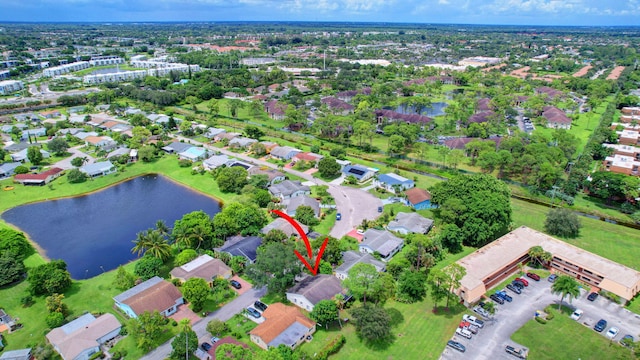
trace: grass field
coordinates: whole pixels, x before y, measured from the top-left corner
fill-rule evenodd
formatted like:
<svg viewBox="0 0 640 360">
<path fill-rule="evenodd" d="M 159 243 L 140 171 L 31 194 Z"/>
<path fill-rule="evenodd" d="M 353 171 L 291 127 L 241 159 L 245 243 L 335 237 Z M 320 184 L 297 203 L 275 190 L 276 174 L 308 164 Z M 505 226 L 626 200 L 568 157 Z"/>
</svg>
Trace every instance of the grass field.
<svg viewBox="0 0 640 360">
<path fill-rule="evenodd" d="M 532 360 L 579 359 L 586 360 L 591 359 L 595 360 L 608 359 L 631 359 L 635 358 L 629 350 L 597 333 L 593 330 L 569 318 L 571 310 L 563 306 L 563 313 L 558 313 L 557 309 L 552 310 L 555 317 L 546 324 L 541 324 L 532 319 L 510 337 L 518 343 L 523 345 L 529 349 L 528 359 Z"/>
</svg>

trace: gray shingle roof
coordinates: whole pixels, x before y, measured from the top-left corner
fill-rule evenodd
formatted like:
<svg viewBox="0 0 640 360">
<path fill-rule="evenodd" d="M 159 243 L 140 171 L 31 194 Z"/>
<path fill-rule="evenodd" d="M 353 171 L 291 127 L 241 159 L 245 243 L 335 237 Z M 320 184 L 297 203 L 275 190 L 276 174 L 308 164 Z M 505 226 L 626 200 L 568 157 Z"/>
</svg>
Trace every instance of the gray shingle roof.
<svg viewBox="0 0 640 360">
<path fill-rule="evenodd" d="M 394 231 L 398 231 L 399 228 L 403 228 L 413 233 L 419 233 L 423 234 L 429 231 L 429 229 L 433 226 L 434 220 L 426 218 L 416 213 L 410 212 L 412 213 L 397 213 L 395 220 L 390 222 L 387 227 L 390 230 Z"/>
<path fill-rule="evenodd" d="M 343 290 L 340 280 L 332 275 L 320 274 L 314 276 L 309 276 L 288 290 L 287 293 L 302 295 L 314 305 L 316 305 L 319 301 L 333 299 L 335 295 L 341 293 Z"/>
<path fill-rule="evenodd" d="M 269 192 L 275 196 L 282 196 L 286 197 L 298 191 L 310 192 L 310 186 L 302 185 L 300 181 L 286 180 L 282 182 L 269 187 Z"/>
<path fill-rule="evenodd" d="M 289 215 L 294 214 L 299 206 L 308 206 L 312 208 L 316 217 L 320 215 L 320 206 L 318 201 L 308 196 L 298 196 L 290 199 L 288 202 L 286 210 Z"/>
<path fill-rule="evenodd" d="M 360 263 L 370 264 L 374 266 L 378 272 L 384 271 L 387 268 L 384 262 L 377 260 L 370 254 L 366 253 L 361 253 L 354 251 L 347 251 L 342 254 L 343 263 L 340 266 L 336 268 L 335 272 L 347 276 L 350 269 L 357 264 Z"/>
<path fill-rule="evenodd" d="M 395 248 L 404 243 L 404 240 L 397 237 L 387 231 L 372 229 L 368 229 L 364 235 L 364 239 L 360 246 L 366 246 L 379 253 L 385 257 L 389 255 Z"/>
</svg>

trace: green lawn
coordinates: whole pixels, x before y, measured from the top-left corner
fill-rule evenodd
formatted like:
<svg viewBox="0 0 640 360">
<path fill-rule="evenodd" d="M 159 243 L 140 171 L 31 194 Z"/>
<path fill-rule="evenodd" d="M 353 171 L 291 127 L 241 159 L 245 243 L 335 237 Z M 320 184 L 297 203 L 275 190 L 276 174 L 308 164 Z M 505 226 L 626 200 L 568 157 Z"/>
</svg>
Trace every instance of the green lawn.
<svg viewBox="0 0 640 360">
<path fill-rule="evenodd" d="M 332 209 L 321 209 L 326 213 L 325 217 L 321 220 L 320 224 L 313 227 L 313 230 L 324 236 L 328 235 L 335 223 L 336 219 L 336 211 Z"/>
<path fill-rule="evenodd" d="M 591 329 L 569 318 L 570 310 L 563 307 L 563 313 L 553 310 L 555 317 L 546 324 L 540 324 L 532 319 L 512 335 L 512 340 L 530 349 L 528 359 L 532 360 L 545 359 L 581 359 L 586 360 L 591 359 L 595 360 L 606 359 L 631 359 L 635 358 L 629 350 L 614 342 L 609 341 L 605 337 Z"/>
</svg>

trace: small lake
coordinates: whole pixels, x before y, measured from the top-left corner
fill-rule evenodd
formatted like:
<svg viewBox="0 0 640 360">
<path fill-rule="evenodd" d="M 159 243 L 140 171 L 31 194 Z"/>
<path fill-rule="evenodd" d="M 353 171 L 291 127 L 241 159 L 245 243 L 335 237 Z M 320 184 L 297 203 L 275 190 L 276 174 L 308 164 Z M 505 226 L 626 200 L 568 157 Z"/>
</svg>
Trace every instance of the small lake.
<svg viewBox="0 0 640 360">
<path fill-rule="evenodd" d="M 202 210 L 212 216 L 220 211 L 220 204 L 214 199 L 175 183 L 159 175 L 145 175 L 119 184 L 97 192 L 79 197 L 48 201 L 20 206 L 9 210 L 0 215 L 5 221 L 18 227 L 23 231 L 46 252 L 47 257 L 54 259 L 62 259 L 67 263 L 69 271 L 74 279 L 85 279 L 113 269 L 136 258 L 131 249 L 137 233 L 155 226 L 156 221 L 162 219 L 170 227 L 185 214 L 197 210 Z"/>
<path fill-rule="evenodd" d="M 445 115 L 444 109 L 449 105 L 445 102 L 433 102 L 431 108 L 424 108 L 420 114 L 432 117 L 436 116 Z M 385 109 L 393 110 L 399 113 L 406 114 L 417 114 L 419 113 L 414 106 L 400 105 L 396 109 L 390 108 Z"/>
</svg>

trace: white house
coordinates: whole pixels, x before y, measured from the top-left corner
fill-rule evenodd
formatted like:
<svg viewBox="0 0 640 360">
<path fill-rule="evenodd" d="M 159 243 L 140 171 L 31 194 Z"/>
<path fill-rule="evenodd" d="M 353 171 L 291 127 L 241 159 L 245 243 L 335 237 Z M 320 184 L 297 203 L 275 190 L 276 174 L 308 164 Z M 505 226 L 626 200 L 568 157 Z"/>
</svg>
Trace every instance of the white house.
<svg viewBox="0 0 640 360">
<path fill-rule="evenodd" d="M 389 192 L 396 193 L 396 190 L 400 192 L 414 187 L 415 185 L 414 181 L 393 173 L 389 173 L 380 175 L 373 180 L 373 185 L 379 188 L 383 188 Z"/>
<path fill-rule="evenodd" d="M 146 311 L 151 312 L 156 311 L 165 316 L 169 316 L 176 312 L 179 305 L 183 304 L 184 300 L 179 290 L 171 283 L 161 278 L 156 276 L 114 297 L 115 305 L 129 317 L 134 318 Z"/>
<path fill-rule="evenodd" d="M 315 276 L 309 276 L 288 290 L 286 293 L 287 300 L 299 307 L 310 312 L 320 300 L 333 300 L 336 295 L 342 293 L 343 289 L 340 280 L 332 275 L 323 274 L 319 274 Z"/>
<path fill-rule="evenodd" d="M 106 175 L 111 174 L 117 172 L 117 168 L 109 161 L 105 161 L 103 162 L 99 162 L 82 166 L 79 170 L 87 175 L 92 178 Z"/>
<path fill-rule="evenodd" d="M 88 313 L 60 327 L 54 329 L 45 335 L 47 339 L 64 360 L 88 360 L 93 355 L 101 351 L 100 348 L 104 343 L 116 337 L 119 333 L 121 329 L 121 325 L 113 314 L 107 313 L 96 318 L 92 314 Z"/>
</svg>

